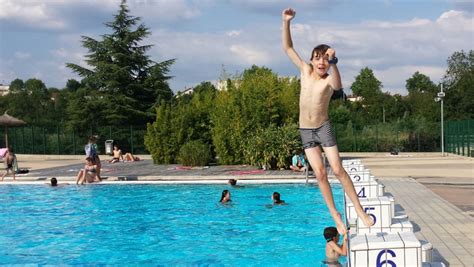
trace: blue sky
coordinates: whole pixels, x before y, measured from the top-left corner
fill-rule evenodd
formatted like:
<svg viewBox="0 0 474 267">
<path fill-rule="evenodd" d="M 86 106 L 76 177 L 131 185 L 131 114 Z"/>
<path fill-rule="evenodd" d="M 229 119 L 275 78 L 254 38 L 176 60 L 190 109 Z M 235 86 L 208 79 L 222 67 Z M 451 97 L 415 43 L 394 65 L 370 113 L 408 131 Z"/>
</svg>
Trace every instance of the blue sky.
<svg viewBox="0 0 474 267">
<path fill-rule="evenodd" d="M 437 84 L 446 71 L 446 60 L 453 52 L 473 49 L 474 37 L 473 0 L 297 0 L 291 1 L 271 0 L 127 0 L 131 15 L 140 17 L 153 33 L 142 43 L 155 45 L 148 53 L 155 62 L 177 58 L 169 74 L 175 77 L 170 81 L 171 88 L 176 92 L 204 81 L 217 81 L 222 75 L 224 69 L 228 76 L 238 74 L 252 65 L 265 66 L 282 76 L 295 76 L 299 73 L 283 52 L 281 46 L 281 11 L 288 6 L 294 8 L 297 13 L 292 23 L 292 29 L 294 46 L 302 58 L 307 58 L 314 46 L 324 42 L 335 48 L 345 88 L 349 88 L 362 67 L 370 67 L 382 84 L 385 92 L 406 94 L 405 83 L 416 71 L 426 74 Z M 102 24 L 112 20 L 121 0 L 0 0 L 0 83 L 8 84 L 14 79 L 40 78 L 49 87 L 63 88 L 68 79 L 80 78 L 65 67 L 65 63 L 70 62 L 85 66 L 84 56 L 88 51 L 81 47 L 80 39 L 82 35 L 98 38 L 102 35 L 111 31 Z"/>
</svg>

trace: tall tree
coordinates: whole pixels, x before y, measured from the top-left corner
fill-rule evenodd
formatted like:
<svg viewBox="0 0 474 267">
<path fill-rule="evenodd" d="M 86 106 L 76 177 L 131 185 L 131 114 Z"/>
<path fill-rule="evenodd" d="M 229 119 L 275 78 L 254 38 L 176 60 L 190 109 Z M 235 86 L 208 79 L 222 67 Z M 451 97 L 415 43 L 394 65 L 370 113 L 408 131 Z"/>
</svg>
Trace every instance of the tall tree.
<svg viewBox="0 0 474 267">
<path fill-rule="evenodd" d="M 381 101 L 383 97 L 381 89 L 382 88 L 382 84 L 375 76 L 373 72 L 370 68 L 364 67 L 360 72 L 358 76 L 356 76 L 355 82 L 351 86 L 354 95 L 362 97 L 362 102 L 361 100 L 362 108 L 362 114 L 361 114 L 364 119 L 364 123 L 374 123 L 382 121 L 384 106 L 382 101 Z"/>
<path fill-rule="evenodd" d="M 446 98 L 445 96 L 446 118 L 451 119 L 474 119 L 474 113 L 474 50 L 470 50 L 469 52 L 462 51 L 453 53 L 453 55 L 447 60 L 448 68 L 442 82 L 445 86 Z"/>
<path fill-rule="evenodd" d="M 81 37 L 83 46 L 89 50 L 86 61 L 91 69 L 71 63 L 66 65 L 83 78 L 82 82 L 87 90 L 85 96 L 90 95 L 93 90 L 98 97 L 86 97 L 81 100 L 87 102 L 96 102 L 86 106 L 96 106 L 100 102 L 102 106 L 102 118 L 95 118 L 99 124 L 121 125 L 126 124 L 145 124 L 153 119 L 156 105 L 162 100 L 169 101 L 173 94 L 167 82 L 171 77 L 167 75 L 170 66 L 174 63 L 174 59 L 167 60 L 159 63 L 153 62 L 146 53 L 153 45 L 139 45 L 150 33 L 149 29 L 143 24 L 138 24 L 141 18 L 131 16 L 125 0 L 122 0 L 119 11 L 112 22 L 104 23 L 113 33 L 102 35 L 101 41 L 85 36 Z M 83 111 L 74 108 L 69 110 L 82 113 Z"/>
<path fill-rule="evenodd" d="M 7 106 L 6 108 L 10 114 L 23 120 L 32 125 L 43 125 L 48 124 L 51 120 L 48 116 L 48 110 L 52 103 L 50 95 L 44 83 L 38 79 L 29 79 L 25 82 L 19 79 L 17 79 L 12 82 L 13 87 L 10 93 L 5 96 Z"/>
<path fill-rule="evenodd" d="M 407 79 L 406 84 L 406 88 L 408 92 L 407 102 L 410 109 L 410 114 L 416 116 L 425 118 L 428 122 L 434 122 L 438 120 L 439 116 L 439 105 L 434 101 L 437 91 L 437 86 L 431 81 L 429 77 L 416 71 L 411 78 Z"/>
</svg>

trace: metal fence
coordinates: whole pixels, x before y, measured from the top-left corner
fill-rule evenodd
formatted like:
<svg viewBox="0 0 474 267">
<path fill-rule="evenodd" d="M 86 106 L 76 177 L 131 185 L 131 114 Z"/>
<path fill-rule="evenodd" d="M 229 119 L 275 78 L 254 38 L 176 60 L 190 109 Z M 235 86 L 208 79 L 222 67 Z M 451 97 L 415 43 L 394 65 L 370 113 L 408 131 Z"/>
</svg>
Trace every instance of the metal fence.
<svg viewBox="0 0 474 267">
<path fill-rule="evenodd" d="M 440 125 L 435 123 L 426 123 L 423 125 L 408 125 L 401 123 L 388 123 L 373 125 L 355 125 L 350 123 L 346 125 L 340 124 L 334 124 L 339 151 L 344 152 L 389 152 L 393 151 L 402 152 L 431 152 L 440 151 Z"/>
<path fill-rule="evenodd" d="M 14 149 L 15 153 L 24 154 L 45 154 L 68 155 L 79 155 L 84 154 L 84 146 L 88 141 L 88 137 L 94 135 L 100 136 L 97 143 L 100 153 L 105 153 L 105 140 L 113 140 L 120 147 L 123 153 L 130 152 L 133 154 L 148 154 L 144 145 L 144 136 L 146 132 L 146 126 L 134 126 L 122 127 L 108 126 L 97 128 L 84 129 L 80 131 L 74 131 L 61 127 L 47 127 L 26 126 L 22 127 L 9 128 L 8 133 L 9 145 Z M 0 144 L 5 144 L 4 139 L 4 134 L 5 129 L 1 129 Z"/>
<path fill-rule="evenodd" d="M 446 150 L 447 152 L 470 157 L 474 157 L 474 120 L 462 120 L 460 121 L 447 121 L 445 129 L 445 136 Z"/>
<path fill-rule="evenodd" d="M 105 153 L 105 140 L 113 140 L 117 143 L 124 153 L 129 152 L 136 154 L 149 154 L 144 145 L 144 137 L 146 133 L 146 126 L 127 126 L 123 127 L 109 126 L 72 131 L 62 127 L 46 128 L 48 127 L 27 126 L 23 127 L 9 128 L 9 143 L 18 154 L 46 154 L 69 155 L 80 155 L 84 153 L 84 147 L 90 135 L 99 135 L 98 147 L 101 153 Z M 343 152 L 388 152 L 392 151 L 409 152 L 435 152 L 440 151 L 440 123 L 426 123 L 422 125 L 406 125 L 402 123 L 391 123 L 372 125 L 356 125 L 349 123 L 347 124 L 334 124 L 339 150 Z M 472 156 L 474 141 L 473 129 L 474 125 L 473 121 L 462 121 L 458 122 L 448 122 L 445 131 L 446 151 L 462 155 Z M 0 128 L 0 144 L 4 144 L 3 128 Z"/>
</svg>

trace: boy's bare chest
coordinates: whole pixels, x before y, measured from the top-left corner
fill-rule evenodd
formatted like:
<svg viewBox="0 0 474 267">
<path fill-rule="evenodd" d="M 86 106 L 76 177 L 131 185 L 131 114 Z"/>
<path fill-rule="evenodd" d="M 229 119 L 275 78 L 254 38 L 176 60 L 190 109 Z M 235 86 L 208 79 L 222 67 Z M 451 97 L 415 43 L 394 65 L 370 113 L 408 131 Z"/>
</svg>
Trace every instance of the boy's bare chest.
<svg viewBox="0 0 474 267">
<path fill-rule="evenodd" d="M 329 84 L 327 80 L 328 79 L 320 79 L 318 80 L 311 77 L 301 77 L 301 94 L 304 95 L 309 95 L 313 96 L 322 95 L 326 95 L 330 93 L 331 91 Z"/>
</svg>

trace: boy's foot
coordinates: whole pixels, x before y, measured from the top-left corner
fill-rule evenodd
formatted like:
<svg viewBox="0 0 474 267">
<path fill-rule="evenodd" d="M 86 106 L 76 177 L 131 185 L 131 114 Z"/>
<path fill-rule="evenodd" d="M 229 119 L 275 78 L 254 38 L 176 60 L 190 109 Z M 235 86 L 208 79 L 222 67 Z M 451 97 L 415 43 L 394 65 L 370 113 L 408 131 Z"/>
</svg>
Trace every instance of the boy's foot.
<svg viewBox="0 0 474 267">
<path fill-rule="evenodd" d="M 337 214 L 336 218 L 334 218 L 336 225 L 337 230 L 340 235 L 342 235 L 346 234 L 346 227 L 342 220 L 340 213 L 337 213 Z"/>
</svg>

